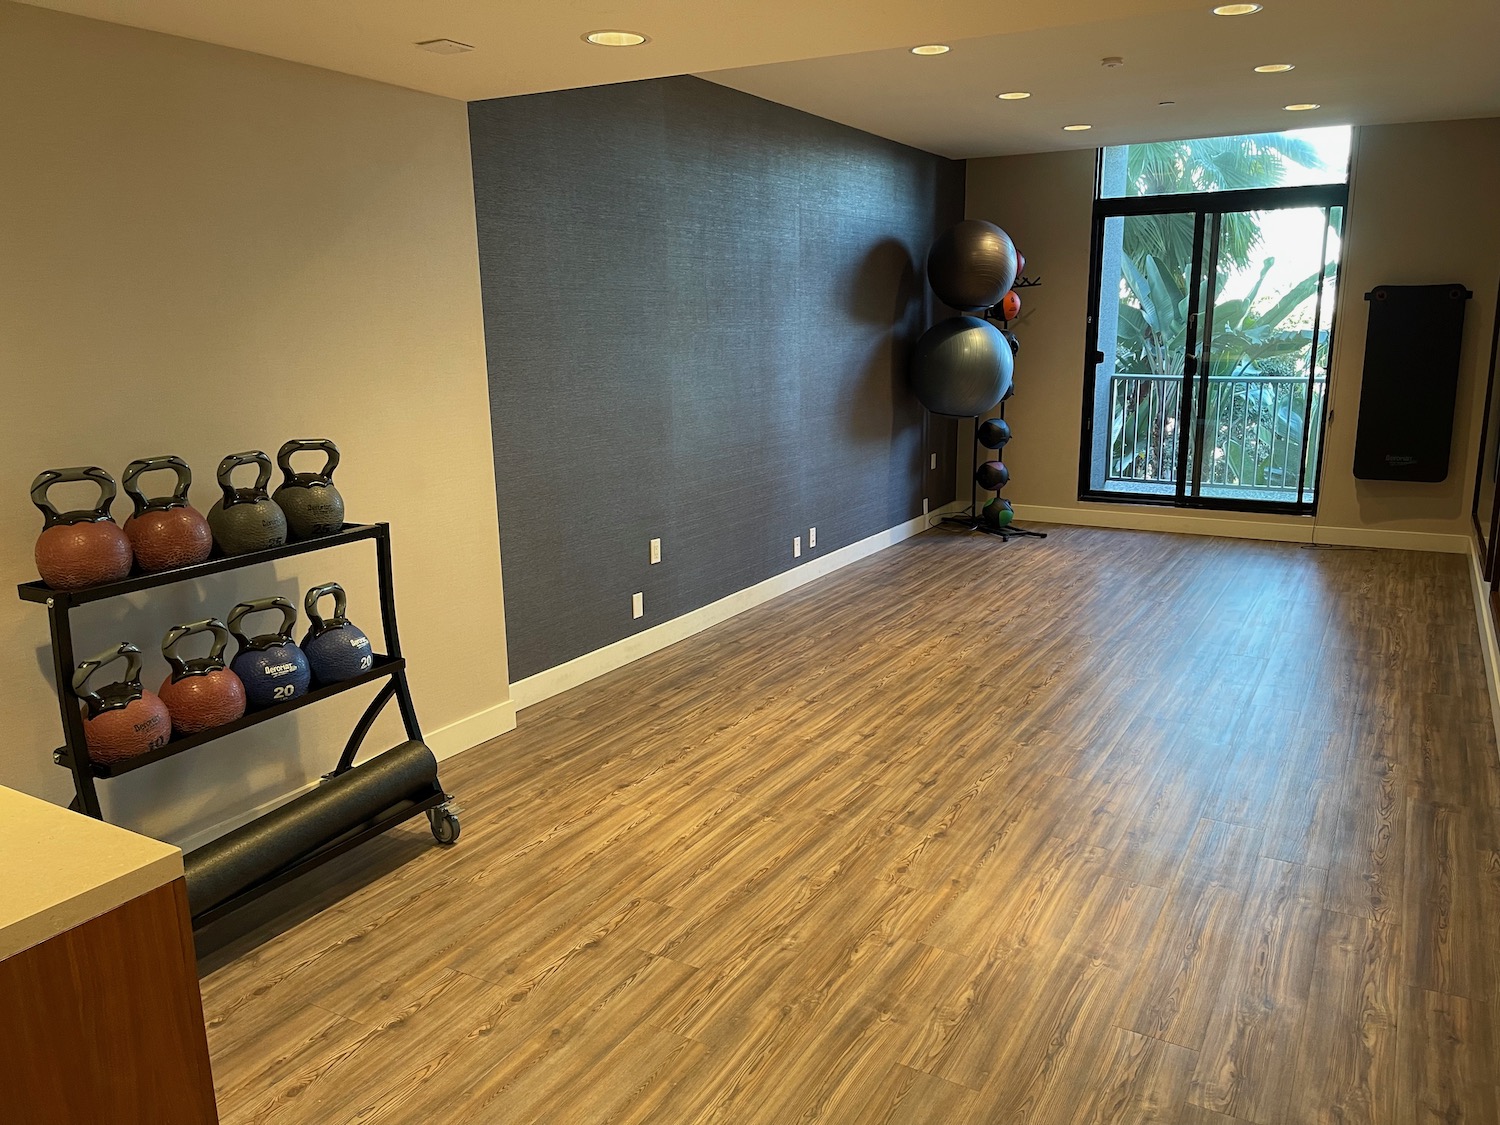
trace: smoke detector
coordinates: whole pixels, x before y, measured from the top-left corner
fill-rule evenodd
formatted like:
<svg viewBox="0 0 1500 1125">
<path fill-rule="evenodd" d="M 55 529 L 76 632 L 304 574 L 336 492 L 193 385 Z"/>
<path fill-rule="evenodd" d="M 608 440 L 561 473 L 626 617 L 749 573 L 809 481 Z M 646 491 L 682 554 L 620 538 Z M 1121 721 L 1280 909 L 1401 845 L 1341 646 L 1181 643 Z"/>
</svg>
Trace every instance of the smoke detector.
<svg viewBox="0 0 1500 1125">
<path fill-rule="evenodd" d="M 1124 59 L 1120 56 L 1108 56 L 1101 59 L 1101 65 L 1105 68 L 1117 68 L 1124 65 Z"/>
</svg>

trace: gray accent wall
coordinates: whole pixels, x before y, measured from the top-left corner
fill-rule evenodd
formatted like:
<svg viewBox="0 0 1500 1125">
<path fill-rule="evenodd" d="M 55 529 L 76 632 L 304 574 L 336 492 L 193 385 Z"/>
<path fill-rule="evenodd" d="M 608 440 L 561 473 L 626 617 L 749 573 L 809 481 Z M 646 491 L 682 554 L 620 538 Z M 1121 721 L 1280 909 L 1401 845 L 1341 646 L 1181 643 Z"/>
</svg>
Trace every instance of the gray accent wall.
<svg viewBox="0 0 1500 1125">
<path fill-rule="evenodd" d="M 931 240 L 963 215 L 964 166 L 693 77 L 671 78 L 473 103 L 469 108 L 511 680 L 527 677 L 730 595 L 798 565 L 920 515 L 924 496 L 934 509 L 954 498 L 956 423 L 927 416 L 906 387 L 905 360 L 910 344 L 937 315 L 920 269 Z M 631 619 L 631 593 L 645 592 L 645 617 Z M 648 540 L 663 539 L 663 562 L 648 564 Z M 792 539 L 804 536 L 803 558 L 793 559 Z M 814 525 L 819 545 L 805 546 Z"/>
</svg>

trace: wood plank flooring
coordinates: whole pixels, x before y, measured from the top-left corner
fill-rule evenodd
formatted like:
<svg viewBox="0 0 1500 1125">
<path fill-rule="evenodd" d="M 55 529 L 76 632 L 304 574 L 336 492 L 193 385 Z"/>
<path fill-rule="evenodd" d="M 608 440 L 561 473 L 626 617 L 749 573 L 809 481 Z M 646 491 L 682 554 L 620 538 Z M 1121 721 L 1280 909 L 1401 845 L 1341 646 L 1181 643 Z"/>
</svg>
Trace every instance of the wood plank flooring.
<svg viewBox="0 0 1500 1125">
<path fill-rule="evenodd" d="M 436 849 L 422 824 L 399 829 L 202 935 L 203 996 L 224 1123 L 599 1123 L 933 1125 L 1496 1123 L 1500 924 L 1500 774 L 1463 558 L 1061 528 L 1043 542 L 928 533 L 524 713 L 518 731 L 444 764 L 444 780 L 466 808 L 459 845 Z"/>
</svg>

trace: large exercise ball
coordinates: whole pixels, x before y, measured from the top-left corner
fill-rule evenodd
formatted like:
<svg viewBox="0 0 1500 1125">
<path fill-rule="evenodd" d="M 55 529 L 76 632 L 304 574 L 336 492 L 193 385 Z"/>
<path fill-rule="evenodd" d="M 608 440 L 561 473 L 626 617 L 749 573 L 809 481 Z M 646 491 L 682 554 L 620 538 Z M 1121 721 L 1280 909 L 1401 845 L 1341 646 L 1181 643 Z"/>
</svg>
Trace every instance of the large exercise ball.
<svg viewBox="0 0 1500 1125">
<path fill-rule="evenodd" d="M 943 302 L 956 309 L 971 311 L 988 309 L 1000 302 L 1013 285 L 1017 274 L 1017 253 L 1011 238 L 995 224 L 970 218 L 958 223 L 940 236 L 930 250 L 927 262 L 928 280 L 933 290 Z"/>
<path fill-rule="evenodd" d="M 1012 387 L 1013 353 L 999 329 L 986 321 L 972 316 L 957 316 L 939 322 L 928 329 L 916 343 L 911 360 L 911 382 L 914 393 L 926 408 L 936 414 L 966 417 L 983 415 L 996 406 Z"/>
</svg>

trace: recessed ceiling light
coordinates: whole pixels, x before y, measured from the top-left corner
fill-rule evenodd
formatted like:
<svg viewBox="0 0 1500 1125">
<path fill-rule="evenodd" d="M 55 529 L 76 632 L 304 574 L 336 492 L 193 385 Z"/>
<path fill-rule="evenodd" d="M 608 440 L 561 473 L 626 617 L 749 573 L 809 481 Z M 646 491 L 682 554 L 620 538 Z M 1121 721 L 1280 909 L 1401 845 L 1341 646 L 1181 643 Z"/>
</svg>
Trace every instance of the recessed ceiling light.
<svg viewBox="0 0 1500 1125">
<path fill-rule="evenodd" d="M 1231 3 L 1212 8 L 1214 14 L 1222 16 L 1237 16 L 1257 13 L 1262 10 L 1263 5 L 1255 3 Z"/>
<path fill-rule="evenodd" d="M 612 47 L 625 47 L 645 44 L 650 41 L 647 36 L 632 32 L 619 30 L 600 30 L 584 34 L 583 39 L 591 44 Z"/>
<path fill-rule="evenodd" d="M 468 52 L 475 48 L 471 45 L 445 38 L 419 42 L 414 44 L 420 48 L 436 54 L 449 55 Z"/>
<path fill-rule="evenodd" d="M 1012 101 L 1028 99 L 1032 96 L 1030 92 L 1022 91 L 1014 91 L 997 94 L 998 99 L 1003 100 Z"/>
<path fill-rule="evenodd" d="M 1321 103 L 1295 103 L 1284 106 L 1287 111 L 1295 111 L 1293 112 L 1315 110 L 1321 108 Z"/>
<path fill-rule="evenodd" d="M 1283 73 L 1295 69 L 1294 64 L 1282 63 L 1259 65 L 1253 68 L 1256 73 L 1266 74 Z"/>
<path fill-rule="evenodd" d="M 920 56 L 932 56 L 941 55 L 949 52 L 952 48 L 948 45 L 934 44 L 928 44 L 911 48 L 911 53 Z"/>
<path fill-rule="evenodd" d="M 1071 124 L 1063 127 L 1064 131 L 1084 131 L 1092 129 L 1092 124 Z"/>
</svg>

